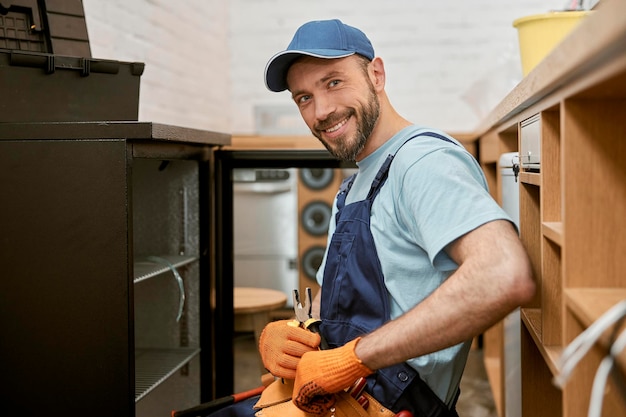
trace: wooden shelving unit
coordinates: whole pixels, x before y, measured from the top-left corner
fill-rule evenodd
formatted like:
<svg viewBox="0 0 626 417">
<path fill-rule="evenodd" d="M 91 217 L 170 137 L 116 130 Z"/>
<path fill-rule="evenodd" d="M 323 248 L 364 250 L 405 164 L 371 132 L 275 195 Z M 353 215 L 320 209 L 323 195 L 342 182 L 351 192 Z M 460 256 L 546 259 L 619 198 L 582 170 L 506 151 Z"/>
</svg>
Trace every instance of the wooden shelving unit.
<svg viewBox="0 0 626 417">
<path fill-rule="evenodd" d="M 610 335 L 606 334 L 579 364 L 566 386 L 561 390 L 551 382 L 558 371 L 558 359 L 567 345 L 611 307 L 626 297 L 626 222 L 626 101 L 626 2 L 604 0 L 597 9 L 516 87 L 484 121 L 478 133 L 480 161 L 496 198 L 500 179 L 496 167 L 497 156 L 504 152 L 523 150 L 522 139 L 525 121 L 538 116 L 541 153 L 540 170 L 520 171 L 520 236 L 529 254 L 538 286 L 535 299 L 521 310 L 521 414 L 525 417 L 587 417 L 592 383 L 598 366 L 610 346 Z M 504 416 L 506 400 L 503 387 L 501 327 L 496 326 L 486 334 L 485 347 L 486 362 L 500 416 Z M 603 416 L 626 416 L 626 400 L 619 389 L 610 381 L 603 405 Z M 618 357 L 618 369 L 625 375 L 626 352 Z"/>
</svg>

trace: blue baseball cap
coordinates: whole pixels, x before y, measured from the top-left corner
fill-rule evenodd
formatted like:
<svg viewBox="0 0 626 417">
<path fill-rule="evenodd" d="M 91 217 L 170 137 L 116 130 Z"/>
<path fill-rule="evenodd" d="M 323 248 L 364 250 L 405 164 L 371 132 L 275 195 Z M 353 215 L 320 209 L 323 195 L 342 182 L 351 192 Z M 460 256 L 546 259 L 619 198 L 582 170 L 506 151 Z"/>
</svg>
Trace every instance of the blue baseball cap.
<svg viewBox="0 0 626 417">
<path fill-rule="evenodd" d="M 356 54 L 362 55 L 370 60 L 374 58 L 374 50 L 371 43 L 364 33 L 358 29 L 345 24 L 338 19 L 330 20 L 312 21 L 304 24 L 297 30 L 287 49 L 274 55 L 267 64 L 265 70 L 265 84 L 268 89 L 275 92 L 280 92 L 287 89 L 286 77 L 289 68 L 299 57 L 308 56 L 327 59 L 341 58 Z"/>
</svg>

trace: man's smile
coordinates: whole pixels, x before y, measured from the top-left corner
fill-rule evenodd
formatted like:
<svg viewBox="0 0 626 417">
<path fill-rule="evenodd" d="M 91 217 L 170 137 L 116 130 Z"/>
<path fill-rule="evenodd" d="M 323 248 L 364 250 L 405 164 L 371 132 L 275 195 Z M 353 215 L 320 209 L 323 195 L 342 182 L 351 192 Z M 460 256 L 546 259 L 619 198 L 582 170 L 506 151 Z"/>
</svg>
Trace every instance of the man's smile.
<svg viewBox="0 0 626 417">
<path fill-rule="evenodd" d="M 326 133 L 331 133 L 336 131 L 346 124 L 349 118 L 350 117 L 346 118 L 335 125 L 325 130 Z"/>
</svg>

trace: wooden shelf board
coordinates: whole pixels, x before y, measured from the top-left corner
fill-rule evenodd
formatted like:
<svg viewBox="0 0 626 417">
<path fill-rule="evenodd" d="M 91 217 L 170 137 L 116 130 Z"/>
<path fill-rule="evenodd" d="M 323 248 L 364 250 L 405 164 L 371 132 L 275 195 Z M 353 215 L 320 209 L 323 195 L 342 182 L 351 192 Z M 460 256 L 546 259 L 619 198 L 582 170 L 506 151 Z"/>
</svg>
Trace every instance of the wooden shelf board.
<svg viewBox="0 0 626 417">
<path fill-rule="evenodd" d="M 570 288 L 565 290 L 566 300 L 566 305 L 583 324 L 588 327 L 607 311 L 612 307 L 621 301 L 626 300 L 626 288 Z"/>
<path fill-rule="evenodd" d="M 538 173 L 524 172 L 520 172 L 519 176 L 520 180 L 520 182 L 527 184 L 538 186 L 542 185 L 541 184 L 541 175 Z"/>
<path fill-rule="evenodd" d="M 560 246 L 562 246 L 563 242 L 563 226 L 562 222 L 542 222 L 542 232 L 544 236 Z"/>
<path fill-rule="evenodd" d="M 521 309 L 521 318 L 532 337 L 538 349 L 551 372 L 554 376 L 559 372 L 556 364 L 562 352 L 563 348 L 560 346 L 547 346 L 543 344 L 542 339 L 541 316 L 541 309 Z"/>
<path fill-rule="evenodd" d="M 626 300 L 626 288 L 571 288 L 565 290 L 565 298 L 566 306 L 585 327 L 589 327 L 611 308 L 620 302 Z M 599 339 L 601 345 L 605 347 L 608 353 L 615 328 L 611 327 Z M 617 357 L 617 362 L 623 373 L 626 373 L 626 351 L 624 351 Z M 619 335 L 626 330 L 626 324 L 623 320 L 614 335 Z"/>
</svg>

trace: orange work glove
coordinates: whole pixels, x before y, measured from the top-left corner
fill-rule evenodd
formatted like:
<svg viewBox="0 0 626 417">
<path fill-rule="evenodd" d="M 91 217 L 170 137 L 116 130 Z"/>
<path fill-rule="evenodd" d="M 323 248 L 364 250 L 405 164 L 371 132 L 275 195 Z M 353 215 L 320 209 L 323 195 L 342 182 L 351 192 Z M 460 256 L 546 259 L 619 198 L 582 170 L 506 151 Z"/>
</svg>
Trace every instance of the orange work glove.
<svg viewBox="0 0 626 417">
<path fill-rule="evenodd" d="M 373 371 L 363 364 L 354 352 L 360 337 L 338 348 L 307 353 L 303 355 L 297 367 L 294 388 L 293 401 L 297 407 L 306 412 L 314 414 L 323 414 L 333 406 L 335 401 L 334 394 L 347 388 L 359 378 L 370 375 Z"/>
<path fill-rule="evenodd" d="M 269 323 L 264 329 L 259 339 L 259 351 L 265 368 L 274 376 L 287 379 L 294 379 L 296 374 L 296 368 L 302 355 L 307 352 L 317 350 L 320 343 L 320 335 L 300 327 L 294 326 L 294 320 L 282 320 Z"/>
</svg>

